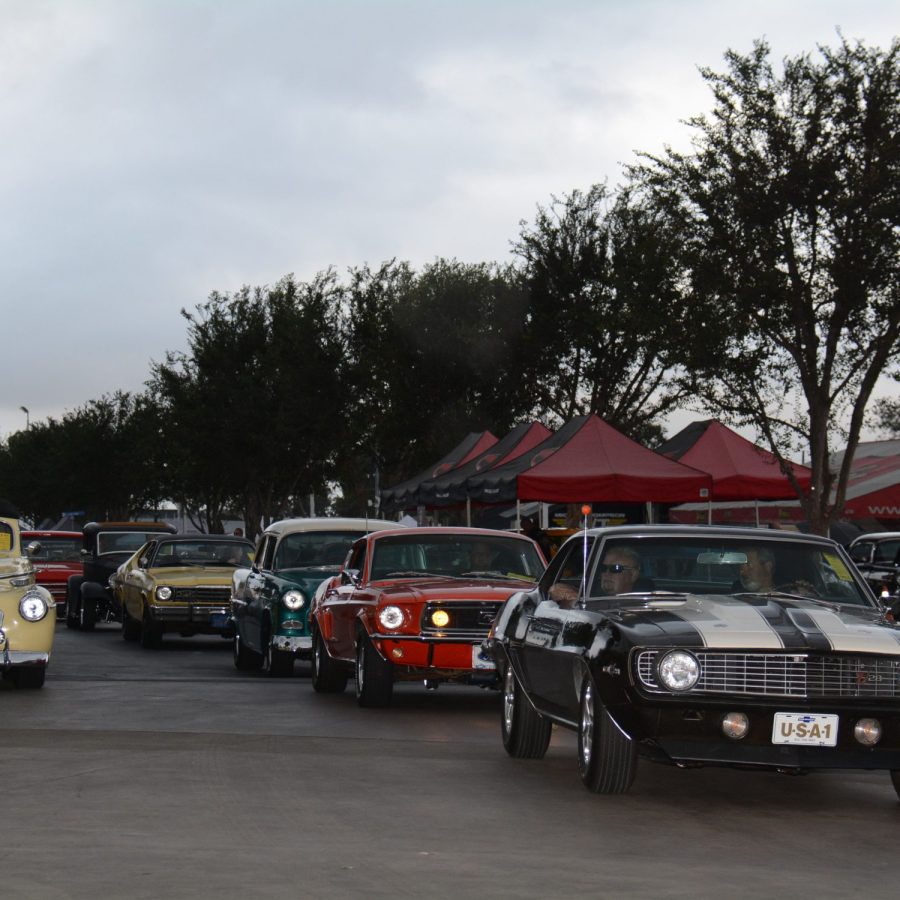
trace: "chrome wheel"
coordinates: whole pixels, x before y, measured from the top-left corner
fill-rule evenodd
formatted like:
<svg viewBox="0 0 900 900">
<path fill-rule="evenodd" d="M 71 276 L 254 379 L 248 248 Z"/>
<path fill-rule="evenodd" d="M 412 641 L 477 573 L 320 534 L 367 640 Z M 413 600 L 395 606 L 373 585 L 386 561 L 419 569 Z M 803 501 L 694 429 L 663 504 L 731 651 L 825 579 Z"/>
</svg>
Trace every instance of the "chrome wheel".
<svg viewBox="0 0 900 900">
<path fill-rule="evenodd" d="M 515 678 L 511 666 L 507 666 L 506 672 L 504 678 L 504 689 L 503 712 L 504 723 L 506 734 L 511 734 L 515 715 Z"/>
<path fill-rule="evenodd" d="M 589 682 L 585 688 L 581 712 L 581 718 L 580 733 L 581 737 L 580 744 L 583 767 L 587 770 L 590 766 L 593 748 L 594 721 L 592 687 Z"/>
</svg>

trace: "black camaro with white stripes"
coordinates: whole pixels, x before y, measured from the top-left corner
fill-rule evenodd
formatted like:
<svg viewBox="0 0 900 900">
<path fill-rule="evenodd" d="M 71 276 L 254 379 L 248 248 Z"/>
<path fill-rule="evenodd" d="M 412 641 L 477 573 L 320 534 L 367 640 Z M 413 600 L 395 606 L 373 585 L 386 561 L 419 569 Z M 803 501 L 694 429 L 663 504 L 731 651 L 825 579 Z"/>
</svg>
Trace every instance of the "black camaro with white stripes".
<svg viewBox="0 0 900 900">
<path fill-rule="evenodd" d="M 681 765 L 717 765 L 765 767 L 793 773 L 823 768 L 886 769 L 900 794 L 900 630 L 839 545 L 825 538 L 775 530 L 680 526 L 626 526 L 588 530 L 567 540 L 534 590 L 513 595 L 501 610 L 487 643 L 497 662 L 504 693 L 500 732 L 507 752 L 514 757 L 542 757 L 548 748 L 553 722 L 578 732 L 578 767 L 584 784 L 593 791 L 617 794 L 630 788 L 640 758 Z"/>
</svg>

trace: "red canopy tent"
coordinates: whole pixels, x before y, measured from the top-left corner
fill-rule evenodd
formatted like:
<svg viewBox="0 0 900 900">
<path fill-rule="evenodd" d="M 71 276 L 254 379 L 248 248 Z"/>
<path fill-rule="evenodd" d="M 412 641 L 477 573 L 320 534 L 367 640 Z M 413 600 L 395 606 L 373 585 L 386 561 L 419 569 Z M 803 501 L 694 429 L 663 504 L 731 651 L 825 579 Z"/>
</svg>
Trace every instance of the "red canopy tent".
<svg viewBox="0 0 900 900">
<path fill-rule="evenodd" d="M 677 503 L 706 499 L 713 483 L 710 475 L 663 456 L 630 439 L 595 415 L 589 415 L 570 438 L 552 454 L 517 477 L 517 496 L 519 500 L 567 503 L 590 502 L 633 502 Z"/>
<path fill-rule="evenodd" d="M 850 472 L 843 515 L 850 519 L 875 520 L 893 528 L 900 524 L 900 439 L 861 443 L 857 446 Z M 834 459 L 835 466 L 840 462 L 841 454 Z"/>
<path fill-rule="evenodd" d="M 797 499 L 797 492 L 787 476 L 783 473 L 773 453 L 758 446 L 716 420 L 712 419 L 692 423 L 661 446 L 658 452 L 681 463 L 709 473 L 713 479 L 711 501 Z M 802 491 L 808 489 L 812 472 L 805 466 L 791 464 L 792 471 Z"/>
</svg>

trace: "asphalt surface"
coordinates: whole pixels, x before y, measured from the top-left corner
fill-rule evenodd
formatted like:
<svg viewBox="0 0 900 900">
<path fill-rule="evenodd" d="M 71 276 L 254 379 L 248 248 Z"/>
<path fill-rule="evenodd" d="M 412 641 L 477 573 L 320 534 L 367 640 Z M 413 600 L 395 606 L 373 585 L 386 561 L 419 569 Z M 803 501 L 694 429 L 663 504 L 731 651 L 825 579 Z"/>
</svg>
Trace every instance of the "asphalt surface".
<svg viewBox="0 0 900 900">
<path fill-rule="evenodd" d="M 387 711 L 357 708 L 351 683 L 343 696 L 318 696 L 300 665 L 292 679 L 271 679 L 234 670 L 229 645 L 217 638 L 168 638 L 157 652 L 123 642 L 115 625 L 84 635 L 59 626 L 50 670 L 43 690 L 19 692 L 6 682 L 0 686 L 0 848 L 0 891 L 5 898 L 395 898 L 848 897 L 896 897 L 900 803 L 886 773 L 832 772 L 799 777 L 718 769 L 684 770 L 642 762 L 632 791 L 624 796 L 596 797 L 582 787 L 576 771 L 574 735 L 558 729 L 544 761 L 509 760 L 499 737 L 500 694 L 469 688 L 401 686 Z"/>
</svg>

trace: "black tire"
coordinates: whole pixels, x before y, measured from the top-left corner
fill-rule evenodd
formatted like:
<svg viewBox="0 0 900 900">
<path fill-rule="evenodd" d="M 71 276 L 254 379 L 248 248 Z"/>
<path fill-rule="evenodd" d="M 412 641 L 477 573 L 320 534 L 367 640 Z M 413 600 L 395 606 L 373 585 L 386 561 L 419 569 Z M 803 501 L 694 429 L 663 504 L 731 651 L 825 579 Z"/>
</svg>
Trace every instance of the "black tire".
<svg viewBox="0 0 900 900">
<path fill-rule="evenodd" d="M 11 673 L 11 677 L 15 686 L 20 689 L 38 689 L 43 687 L 45 680 L 46 666 L 40 665 L 13 669 Z"/>
<path fill-rule="evenodd" d="M 311 675 L 311 680 L 314 690 L 319 693 L 341 693 L 345 690 L 348 679 L 348 672 L 329 655 L 318 629 L 314 629 L 312 638 Z"/>
<path fill-rule="evenodd" d="M 372 644 L 367 634 L 361 633 L 358 638 L 356 672 L 356 695 L 359 706 L 367 708 L 387 707 L 391 703 L 393 688 L 393 668 L 391 663 L 381 657 Z"/>
<path fill-rule="evenodd" d="M 93 631 L 97 620 L 97 601 L 92 598 L 86 598 L 82 595 L 79 607 L 78 624 L 79 629 L 83 631 Z"/>
<path fill-rule="evenodd" d="M 130 642 L 134 642 L 140 639 L 142 631 L 142 624 L 130 616 L 123 604 L 122 617 L 122 622 L 121 633 L 123 640 Z"/>
<path fill-rule="evenodd" d="M 261 667 L 264 674 L 270 677 L 289 677 L 293 675 L 294 661 L 293 654 L 274 647 L 272 639 L 270 636 L 265 642 L 262 656 Z"/>
<path fill-rule="evenodd" d="M 235 667 L 242 671 L 258 671 L 262 665 L 262 655 L 248 648 L 241 638 L 239 630 L 236 630 L 233 642 L 233 658 Z"/>
<path fill-rule="evenodd" d="M 900 798 L 900 770 L 890 770 L 890 774 L 891 780 L 895 790 Z"/>
<path fill-rule="evenodd" d="M 157 649 L 162 645 L 163 630 L 162 626 L 152 618 L 152 616 L 145 610 L 144 616 L 141 625 L 141 629 L 139 637 L 141 647 L 148 649 Z"/>
<path fill-rule="evenodd" d="M 588 676 L 582 688 L 581 709 L 578 731 L 578 755 L 579 773 L 584 784 L 592 792 L 606 794 L 617 794 L 626 792 L 634 780 L 637 764 L 637 749 L 635 743 L 623 733 L 613 721 L 597 696 L 592 681 Z"/>
<path fill-rule="evenodd" d="M 552 723 L 537 712 L 528 699 L 515 675 L 511 665 L 507 665 L 503 678 L 503 702 L 501 710 L 501 735 L 505 750 L 511 757 L 538 759 L 543 758 L 549 746 L 552 730 Z"/>
<path fill-rule="evenodd" d="M 80 581 L 74 585 L 70 582 L 67 586 L 66 613 L 66 627 L 72 630 L 77 630 L 78 626 L 78 610 L 80 598 Z"/>
</svg>

